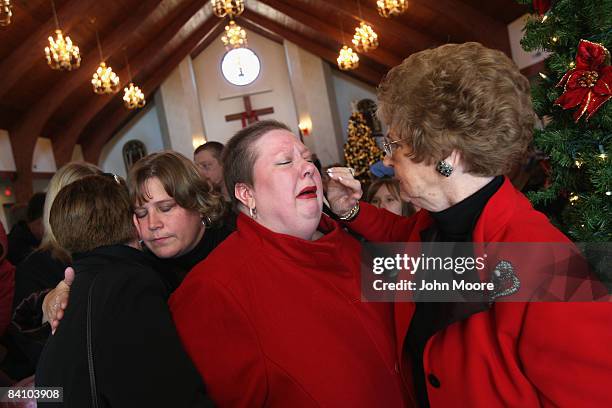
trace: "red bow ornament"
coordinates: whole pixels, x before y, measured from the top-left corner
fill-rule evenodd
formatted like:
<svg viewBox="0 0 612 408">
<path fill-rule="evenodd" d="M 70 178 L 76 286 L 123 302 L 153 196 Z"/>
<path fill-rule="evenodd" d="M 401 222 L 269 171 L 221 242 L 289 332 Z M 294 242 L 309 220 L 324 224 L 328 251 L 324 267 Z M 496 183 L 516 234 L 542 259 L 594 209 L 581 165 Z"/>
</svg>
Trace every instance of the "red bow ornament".
<svg viewBox="0 0 612 408">
<path fill-rule="evenodd" d="M 538 12 L 539 15 L 543 15 L 550 9 L 551 5 L 551 0 L 533 0 L 532 3 L 534 10 Z"/>
<path fill-rule="evenodd" d="M 610 52 L 600 44 L 581 40 L 578 47 L 575 67 L 566 73 L 557 86 L 564 86 L 564 93 L 553 103 L 560 106 L 565 110 L 579 106 L 578 110 L 573 114 L 576 122 L 587 112 L 587 122 L 599 108 L 612 97 L 612 68 L 609 64 L 610 60 Z"/>
</svg>

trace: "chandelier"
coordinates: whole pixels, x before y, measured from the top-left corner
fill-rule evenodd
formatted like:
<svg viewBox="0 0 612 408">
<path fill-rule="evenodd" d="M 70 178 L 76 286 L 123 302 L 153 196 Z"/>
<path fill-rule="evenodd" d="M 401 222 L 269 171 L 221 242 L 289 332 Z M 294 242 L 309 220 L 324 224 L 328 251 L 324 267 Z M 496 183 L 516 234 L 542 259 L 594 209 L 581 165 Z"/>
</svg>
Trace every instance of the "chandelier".
<svg viewBox="0 0 612 408">
<path fill-rule="evenodd" d="M 120 82 L 119 78 L 115 73 L 110 66 L 108 68 L 105 63 L 106 62 L 101 62 L 95 73 L 93 75 L 91 82 L 93 86 L 94 92 L 97 94 L 108 94 L 115 93 L 119 90 L 120 86 Z"/>
<path fill-rule="evenodd" d="M 232 49 L 246 47 L 247 43 L 247 39 L 245 30 L 243 29 L 232 20 L 230 20 L 229 24 L 225 26 L 225 35 L 221 39 L 227 50 Z"/>
<path fill-rule="evenodd" d="M 367 52 L 373 50 L 377 48 L 379 44 L 378 40 L 378 36 L 373 30 L 371 26 L 362 21 L 361 20 L 359 27 L 355 27 L 355 33 L 352 42 L 354 45 L 356 50 L 360 52 Z"/>
<path fill-rule="evenodd" d="M 377 5 L 378 13 L 383 17 L 387 17 L 396 16 L 401 14 L 407 10 L 408 4 L 407 0 L 377 0 Z"/>
<path fill-rule="evenodd" d="M 146 102 L 144 94 L 141 89 L 133 84 L 131 71 L 128 59 L 127 58 L 127 54 L 124 54 L 130 82 L 128 86 L 124 88 L 124 94 L 123 99 L 125 107 L 129 109 L 134 109 L 141 108 L 145 106 Z"/>
<path fill-rule="evenodd" d="M 45 53 L 48 66 L 55 70 L 64 70 L 69 71 L 78 68 L 80 65 L 81 59 L 78 46 L 73 44 L 69 36 L 64 37 L 60 28 L 53 0 L 51 0 L 53 14 L 55 21 L 56 27 L 55 34 L 56 36 L 55 40 L 52 36 L 48 36 L 49 46 L 45 47 Z"/>
<path fill-rule="evenodd" d="M 120 80 L 110 66 L 107 67 L 104 59 L 101 45 L 97 29 L 96 30 L 96 38 L 101 62 L 93 76 L 91 82 L 93 86 L 93 89 L 96 94 L 113 94 L 119 91 L 120 85 Z"/>
<path fill-rule="evenodd" d="M 351 48 L 344 45 L 340 51 L 337 61 L 338 67 L 342 70 L 352 70 L 357 68 L 359 64 L 359 58 L 357 54 Z"/>
<path fill-rule="evenodd" d="M 123 98 L 124 104 L 128 109 L 134 109 L 141 108 L 145 106 L 146 102 L 144 94 L 139 87 L 130 82 L 129 86 L 124 89 L 124 94 Z"/>
<path fill-rule="evenodd" d="M 11 6 L 10 0 L 0 0 L 0 26 L 7 26 L 11 23 L 12 11 L 12 4 Z"/>
<path fill-rule="evenodd" d="M 218 17 L 222 18 L 226 16 L 226 15 L 232 18 L 239 16 L 243 13 L 244 9 L 244 0 L 213 0 L 213 13 Z"/>
</svg>

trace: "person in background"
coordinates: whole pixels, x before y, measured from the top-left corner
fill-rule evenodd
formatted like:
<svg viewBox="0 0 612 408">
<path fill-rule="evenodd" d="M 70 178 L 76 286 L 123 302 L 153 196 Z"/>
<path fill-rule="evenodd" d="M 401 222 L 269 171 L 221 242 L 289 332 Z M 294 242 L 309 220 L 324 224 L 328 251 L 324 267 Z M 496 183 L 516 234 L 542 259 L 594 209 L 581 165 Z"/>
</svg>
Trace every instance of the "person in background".
<svg viewBox="0 0 612 408">
<path fill-rule="evenodd" d="M 44 228 L 42 218 L 45 199 L 45 193 L 40 192 L 34 194 L 30 199 L 28 203 L 25 222 L 23 220 L 15 224 L 8 235 L 8 242 L 9 246 L 8 259 L 12 264 L 16 266 L 28 256 L 34 249 L 38 247 L 43 236 Z"/>
<path fill-rule="evenodd" d="M 373 181 L 368 188 L 366 195 L 365 201 L 373 205 L 378 208 L 382 208 L 397 215 L 410 216 L 419 210 L 410 203 L 402 200 L 400 193 L 399 183 L 396 179 L 386 178 L 381 178 Z"/>
<path fill-rule="evenodd" d="M 222 407 L 403 407 L 403 389 L 395 364 L 391 304 L 360 302 L 360 245 L 333 220 L 322 214 L 323 197 L 321 177 L 308 150 L 284 124 L 269 120 L 256 123 L 240 131 L 228 142 L 224 156 L 224 175 L 228 190 L 233 192 L 235 208 L 239 211 L 236 232 L 231 235 L 208 257 L 193 269 L 170 299 L 171 311 L 181 339 L 203 378 L 215 403 Z"/>
<path fill-rule="evenodd" d="M 195 368 L 183 349 L 171 319 L 167 304 L 168 290 L 158 272 L 153 268 L 154 260 L 140 249 L 131 213 L 132 204 L 125 184 L 116 176 L 88 176 L 68 185 L 59 192 L 51 207 L 50 222 L 57 243 L 73 257 L 73 267 L 76 274 L 72 289 L 72 298 L 62 323 L 54 336 L 50 337 L 40 357 L 35 376 L 36 387 L 63 387 L 63 407 L 88 407 L 94 401 L 105 406 L 188 407 L 208 407 L 204 387 Z M 38 407 L 53 406 L 58 404 L 38 402 Z"/>
<path fill-rule="evenodd" d="M 395 302 L 395 325 L 402 377 L 413 394 L 413 405 L 421 407 L 465 406 L 470 407 L 612 407 L 610 387 L 612 380 L 612 305 L 606 291 L 601 297 L 602 285 L 588 276 L 575 276 L 569 282 L 579 281 L 586 292 L 602 302 L 512 302 L 512 296 L 540 268 L 563 279 L 558 289 L 572 289 L 564 284 L 569 274 L 577 273 L 551 251 L 546 251 L 541 243 L 562 243 L 553 247 L 572 249 L 574 245 L 515 188 L 504 174 L 523 157 L 532 137 L 534 119 L 529 82 L 505 54 L 472 42 L 446 45 L 413 54 L 388 72 L 378 89 L 379 115 L 390 131 L 385 144 L 385 164 L 394 168 L 403 195 L 422 210 L 411 217 L 402 217 L 358 201 L 361 195 L 360 184 L 348 173 L 333 169 L 327 198 L 336 214 L 344 215 L 349 228 L 373 242 L 400 242 L 529 243 L 517 251 L 505 250 L 502 258 L 488 257 L 488 275 L 482 277 L 473 269 L 462 275 L 464 280 L 494 282 L 496 278 L 513 277 L 507 287 L 499 286 L 493 294 L 475 302 Z M 510 301 L 497 301 L 500 296 Z"/>
<path fill-rule="evenodd" d="M 223 166 L 221 160 L 222 153 L 224 148 L 224 144 L 214 141 L 209 141 L 197 147 L 194 152 L 194 160 L 202 177 L 210 181 L 216 189 L 220 191 L 226 201 L 231 201 L 223 180 Z"/>
<path fill-rule="evenodd" d="M 14 281 L 15 267 L 7 260 L 8 246 L 7 235 L 1 222 L 0 225 L 0 337 L 3 336 L 10 322 L 12 314 L 12 305 L 14 290 Z"/>
</svg>

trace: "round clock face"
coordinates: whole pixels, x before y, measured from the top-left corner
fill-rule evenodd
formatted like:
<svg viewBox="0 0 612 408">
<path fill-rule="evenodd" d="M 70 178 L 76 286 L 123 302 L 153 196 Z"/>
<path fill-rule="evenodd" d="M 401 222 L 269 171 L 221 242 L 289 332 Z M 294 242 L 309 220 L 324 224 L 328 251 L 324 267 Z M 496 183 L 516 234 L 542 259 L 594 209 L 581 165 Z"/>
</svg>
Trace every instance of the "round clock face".
<svg viewBox="0 0 612 408">
<path fill-rule="evenodd" d="M 224 55 L 221 65 L 222 72 L 225 79 L 232 84 L 240 86 L 247 85 L 253 82 L 258 76 L 260 72 L 260 61 L 256 54 L 251 50 L 247 48 L 237 48 L 229 51 Z"/>
</svg>

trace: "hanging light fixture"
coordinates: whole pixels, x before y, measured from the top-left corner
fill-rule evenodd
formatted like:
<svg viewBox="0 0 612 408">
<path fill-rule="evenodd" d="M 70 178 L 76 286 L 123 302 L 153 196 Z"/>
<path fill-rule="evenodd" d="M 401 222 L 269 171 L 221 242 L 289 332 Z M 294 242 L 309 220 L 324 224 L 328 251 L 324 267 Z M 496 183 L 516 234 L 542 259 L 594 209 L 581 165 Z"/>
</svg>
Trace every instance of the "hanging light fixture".
<svg viewBox="0 0 612 408">
<path fill-rule="evenodd" d="M 355 28 L 355 33 L 353 37 L 352 42 L 358 52 L 367 52 L 373 50 L 377 48 L 379 44 L 378 39 L 378 35 L 374 31 L 372 27 L 364 22 L 361 10 L 360 1 L 361 0 L 357 0 L 358 4 L 358 8 L 360 20 L 360 25 Z"/>
<path fill-rule="evenodd" d="M 127 54 L 124 54 L 130 82 L 128 86 L 124 88 L 124 94 L 123 99 L 125 107 L 129 109 L 134 109 L 141 108 L 145 106 L 146 102 L 144 94 L 141 89 L 133 84 L 132 80 L 132 76 L 128 59 L 127 58 Z"/>
<path fill-rule="evenodd" d="M 373 30 L 371 26 L 362 21 L 361 20 L 360 26 L 355 28 L 355 33 L 352 42 L 354 45 L 356 50 L 360 52 L 367 52 L 375 49 L 379 46 L 378 38 L 377 34 Z"/>
<path fill-rule="evenodd" d="M 244 0 L 213 0 L 213 12 L 217 17 L 222 18 L 226 16 L 233 18 L 240 16 L 244 10 Z"/>
<path fill-rule="evenodd" d="M 229 24 L 225 26 L 225 35 L 221 39 L 227 51 L 228 50 L 238 48 L 247 47 L 247 38 L 245 30 L 235 23 L 234 20 L 230 20 Z"/>
<path fill-rule="evenodd" d="M 120 80 L 110 66 L 107 67 L 103 57 L 102 49 L 97 29 L 96 30 L 96 37 L 101 61 L 99 66 L 93 76 L 91 82 L 93 86 L 93 89 L 96 94 L 112 94 L 117 93 L 120 87 Z"/>
<path fill-rule="evenodd" d="M 359 62 L 359 56 L 349 46 L 343 45 L 341 49 L 337 58 L 337 62 L 339 69 L 344 70 L 352 70 L 358 68 Z M 342 38 L 342 42 L 344 45 L 345 41 L 342 20 L 341 15 L 339 19 L 340 21 Z"/>
<path fill-rule="evenodd" d="M 12 11 L 12 4 L 11 6 L 10 0 L 0 0 L 0 26 L 7 26 L 11 23 Z"/>
<path fill-rule="evenodd" d="M 63 70 L 70 71 L 79 67 L 81 60 L 79 48 L 73 44 L 69 36 L 64 37 L 60 28 L 55 7 L 54 1 L 51 0 L 53 14 L 56 27 L 55 33 L 56 37 L 55 40 L 52 36 L 48 36 L 49 46 L 44 48 L 48 66 L 55 70 Z"/>
<path fill-rule="evenodd" d="M 377 0 L 377 7 L 379 15 L 386 18 L 399 15 L 403 13 L 407 10 L 408 6 L 407 0 Z"/>
<path fill-rule="evenodd" d="M 358 68 L 359 64 L 359 58 L 357 54 L 351 48 L 344 45 L 340 51 L 337 61 L 338 67 L 342 70 L 352 70 Z"/>
</svg>

